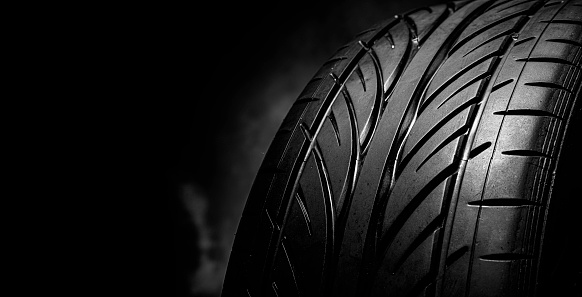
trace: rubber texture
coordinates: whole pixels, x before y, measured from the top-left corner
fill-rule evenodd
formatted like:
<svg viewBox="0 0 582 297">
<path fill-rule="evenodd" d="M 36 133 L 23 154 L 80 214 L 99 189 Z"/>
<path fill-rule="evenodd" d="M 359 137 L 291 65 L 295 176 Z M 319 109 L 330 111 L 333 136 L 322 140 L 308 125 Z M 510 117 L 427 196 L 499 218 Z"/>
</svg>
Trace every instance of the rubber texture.
<svg viewBox="0 0 582 297">
<path fill-rule="evenodd" d="M 559 219 L 576 216 L 567 205 L 579 205 L 573 184 L 571 175 L 563 172 L 577 156 L 574 142 L 579 129 L 581 83 L 582 1 L 458 1 L 408 12 L 364 31 L 327 61 L 305 88 L 282 123 L 258 173 L 239 225 L 223 288 L 223 296 L 540 296 L 557 288 L 570 295 L 580 290 L 580 252 L 569 239 L 580 233 L 580 220 Z"/>
</svg>

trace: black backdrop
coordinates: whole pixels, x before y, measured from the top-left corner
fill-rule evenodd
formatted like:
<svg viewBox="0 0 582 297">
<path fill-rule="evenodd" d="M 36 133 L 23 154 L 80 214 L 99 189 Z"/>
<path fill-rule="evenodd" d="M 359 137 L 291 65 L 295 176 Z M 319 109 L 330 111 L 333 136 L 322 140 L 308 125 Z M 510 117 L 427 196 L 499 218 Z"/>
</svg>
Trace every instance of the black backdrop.
<svg viewBox="0 0 582 297">
<path fill-rule="evenodd" d="M 285 114 L 304 86 L 321 65 L 338 47 L 351 40 L 353 36 L 377 22 L 414 8 L 444 2 L 436 0 L 384 1 L 365 0 L 323 1 L 303 1 L 241 2 L 232 3 L 217 1 L 194 7 L 149 7 L 146 14 L 138 17 L 148 25 L 135 24 L 137 33 L 128 26 L 127 38 L 131 41 L 133 35 L 142 33 L 140 46 L 135 49 L 139 54 L 127 53 L 130 57 L 140 57 L 133 66 L 143 81 L 136 85 L 148 100 L 136 99 L 137 112 L 146 125 L 140 127 L 148 154 L 142 159 L 147 165 L 151 156 L 160 167 L 163 195 L 152 201 L 156 211 L 145 216 L 163 237 L 150 241 L 164 248 L 151 250 L 161 264 L 154 275 L 162 275 L 167 296 L 219 296 L 228 256 L 238 221 L 252 182 L 269 144 Z"/>
</svg>

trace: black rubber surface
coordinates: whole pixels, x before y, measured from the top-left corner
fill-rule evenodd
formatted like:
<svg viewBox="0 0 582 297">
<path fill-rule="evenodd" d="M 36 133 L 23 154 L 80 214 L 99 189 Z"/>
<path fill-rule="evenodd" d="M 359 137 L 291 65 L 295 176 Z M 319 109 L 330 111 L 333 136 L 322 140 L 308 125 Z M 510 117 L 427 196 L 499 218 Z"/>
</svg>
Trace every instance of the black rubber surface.
<svg viewBox="0 0 582 297">
<path fill-rule="evenodd" d="M 582 1 L 517 1 L 459 1 L 405 13 L 362 33 L 336 53 L 310 81 L 286 117 L 269 150 L 256 179 L 239 226 L 224 285 L 223 296 L 535 296 L 558 286 L 570 293 L 579 290 L 579 253 L 572 240 L 555 247 L 543 239 L 569 237 L 544 231 L 548 220 L 548 230 L 572 228 L 567 234 L 580 236 L 579 220 L 560 221 L 561 212 L 572 218 L 567 200 L 581 197 L 577 192 L 568 196 L 566 166 L 576 153 L 561 153 L 563 147 L 572 147 L 578 133 L 580 106 L 582 22 Z M 568 256 L 572 261 L 559 260 L 557 252 Z M 556 266 L 567 275 L 556 278 Z"/>
</svg>

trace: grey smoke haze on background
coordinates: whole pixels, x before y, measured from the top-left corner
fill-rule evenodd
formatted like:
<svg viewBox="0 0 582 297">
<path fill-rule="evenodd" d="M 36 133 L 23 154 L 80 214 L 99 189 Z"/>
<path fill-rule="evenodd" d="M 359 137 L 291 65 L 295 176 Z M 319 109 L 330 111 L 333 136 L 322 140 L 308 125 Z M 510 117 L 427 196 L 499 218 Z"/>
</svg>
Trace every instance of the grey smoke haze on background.
<svg viewBox="0 0 582 297">
<path fill-rule="evenodd" d="M 231 246 L 245 202 L 255 176 L 271 141 L 288 110 L 303 88 L 323 63 L 342 45 L 348 42 L 359 32 L 378 22 L 417 7 L 437 4 L 443 1 L 410 1 L 402 2 L 365 0 L 309 3 L 291 2 L 264 7 L 262 12 L 254 10 L 225 21 L 233 27 L 226 33 L 219 33 L 221 38 L 243 32 L 243 37 L 231 39 L 230 49 L 220 51 L 218 55 L 230 61 L 215 64 L 207 61 L 205 65 L 217 66 L 207 72 L 205 78 L 220 81 L 211 84 L 211 90 L 198 95 L 194 100 L 215 100 L 192 113 L 182 112 L 178 124 L 188 126 L 175 136 L 179 138 L 176 145 L 180 155 L 168 171 L 174 180 L 173 187 L 178 197 L 173 214 L 177 274 L 176 290 L 180 296 L 219 296 Z M 218 46 L 214 39 L 204 39 L 209 45 Z"/>
</svg>

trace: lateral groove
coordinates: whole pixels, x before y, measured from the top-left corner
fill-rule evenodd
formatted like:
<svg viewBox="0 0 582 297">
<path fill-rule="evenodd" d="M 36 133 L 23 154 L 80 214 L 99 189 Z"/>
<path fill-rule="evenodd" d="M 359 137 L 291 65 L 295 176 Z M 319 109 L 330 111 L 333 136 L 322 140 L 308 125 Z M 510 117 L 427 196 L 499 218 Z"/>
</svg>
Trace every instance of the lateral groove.
<svg viewBox="0 0 582 297">
<path fill-rule="evenodd" d="M 472 69 L 481 64 L 492 58 L 492 65 L 494 65 L 496 59 L 498 59 L 500 54 L 499 51 L 495 51 L 484 56 L 478 59 L 464 68 L 460 70 L 452 76 L 442 84 L 436 89 L 434 91 L 429 97 L 437 96 L 440 93 L 448 86 L 461 76 Z"/>
<path fill-rule="evenodd" d="M 499 19 L 484 26 L 477 30 L 473 33 L 467 36 L 463 39 L 457 42 L 450 50 L 448 55 L 450 56 L 459 49 L 465 44 L 477 36 L 493 27 L 497 26 L 497 25 L 514 18 L 520 16 L 524 15 L 526 11 L 524 10 L 525 11 L 520 11 L 509 15 Z"/>
<path fill-rule="evenodd" d="M 335 134 L 338 145 L 341 146 L 341 142 L 339 130 L 336 118 L 332 110 L 328 116 L 328 118 L 331 124 Z"/>
<path fill-rule="evenodd" d="M 490 142 L 486 142 L 476 147 L 470 151 L 469 155 L 469 159 L 471 159 L 477 156 L 489 148 L 493 144 Z"/>
<path fill-rule="evenodd" d="M 520 62 L 539 62 L 552 63 L 563 64 L 573 66 L 579 68 L 578 65 L 575 64 L 567 60 L 559 58 L 549 57 L 531 57 L 529 58 L 520 58 L 515 60 L 515 61 Z"/>
<path fill-rule="evenodd" d="M 508 150 L 506 151 L 502 151 L 501 153 L 505 155 L 519 156 L 532 157 L 539 157 L 548 158 L 552 159 L 553 157 L 550 155 L 540 152 L 532 150 Z"/>
<path fill-rule="evenodd" d="M 521 260 L 532 259 L 533 257 L 532 256 L 527 254 L 513 253 L 498 253 L 500 254 L 495 254 L 483 255 L 478 258 L 483 261 L 502 262 L 507 262 Z"/>
<path fill-rule="evenodd" d="M 439 144 L 420 164 L 415 171 L 418 172 L 423 165 L 429 160 L 444 147 L 454 140 L 461 136 L 466 134 L 469 130 L 470 126 L 465 125 L 453 133 Z"/>
<path fill-rule="evenodd" d="M 453 252 L 450 256 L 449 255 L 445 261 L 445 266 L 448 267 L 450 266 L 458 260 L 468 252 L 469 250 L 468 246 L 464 246 Z"/>
<path fill-rule="evenodd" d="M 501 37 L 507 36 L 515 30 L 512 28 L 510 28 L 500 33 L 496 35 L 495 35 L 476 46 L 463 55 L 463 59 L 465 57 L 476 50 L 489 43 Z M 525 18 L 527 19 L 528 18 L 524 16 L 521 18 Z"/>
<path fill-rule="evenodd" d="M 500 88 L 504 86 L 513 82 L 515 80 L 513 79 L 508 79 L 504 81 L 497 84 L 492 87 L 491 92 L 492 93 L 494 92 Z"/>
<path fill-rule="evenodd" d="M 469 202 L 467 206 L 474 207 L 496 207 L 500 208 L 507 207 L 515 207 L 536 206 L 540 206 L 540 204 L 526 199 L 516 198 L 493 198 L 489 199 L 486 199 Z"/>
<path fill-rule="evenodd" d="M 512 0 L 508 0 L 504 1 L 501 1 L 493 5 L 486 10 L 486 12 L 488 12 L 492 10 L 509 2 L 514 1 Z"/>
<path fill-rule="evenodd" d="M 333 63 L 343 60 L 347 59 L 347 57 L 343 56 L 339 57 L 336 57 L 332 58 L 325 62 L 322 66 L 323 66 Z"/>
<path fill-rule="evenodd" d="M 537 87 L 550 88 L 558 89 L 563 90 L 569 93 L 572 93 L 572 91 L 561 85 L 551 82 L 527 82 L 529 83 L 524 83 L 524 85 Z"/>
<path fill-rule="evenodd" d="M 295 197 L 298 204 L 302 213 L 304 220 L 305 220 L 308 232 L 309 235 L 312 236 L 312 226 L 310 217 L 305 204 L 305 196 L 303 192 L 301 187 L 298 187 Z"/>
<path fill-rule="evenodd" d="M 514 43 L 514 45 L 518 45 L 532 40 L 536 39 L 536 37 L 532 36 L 530 37 L 529 37 L 519 40 Z"/>
<path fill-rule="evenodd" d="M 414 240 L 409 246 L 398 260 L 394 266 L 391 272 L 396 272 L 414 251 L 428 238 L 435 232 L 442 227 L 444 222 L 445 216 L 440 213 L 433 221 L 428 224 Z"/>
<path fill-rule="evenodd" d="M 412 148 L 407 155 L 403 158 L 398 167 L 396 174 L 396 179 L 399 177 L 403 170 L 407 165 L 412 158 L 433 135 L 437 132 L 449 121 L 465 110 L 482 99 L 478 96 L 469 100 L 463 104 L 458 107 L 446 116 L 428 131 Z"/>
<path fill-rule="evenodd" d="M 562 118 L 559 116 L 544 110 L 521 109 L 520 109 L 517 109 L 513 110 L 499 111 L 492 113 L 496 115 L 513 116 L 539 116 L 556 118 L 561 120 Z"/>
<path fill-rule="evenodd" d="M 564 39 L 556 38 L 558 39 L 546 39 L 545 41 L 549 42 L 560 43 L 568 44 L 580 47 L 582 47 L 582 43 L 579 42 L 574 40 Z"/>
<path fill-rule="evenodd" d="M 502 13 L 501 12 L 510 8 L 512 8 L 522 4 L 534 1 L 535 0 L 528 0 L 520 2 L 519 2 L 504 8 L 498 11 L 498 13 Z"/>
<path fill-rule="evenodd" d="M 292 277 L 294 284 L 294 286 L 297 291 L 297 295 L 300 296 L 301 296 L 301 292 L 298 285 L 294 268 L 286 248 L 283 241 L 282 243 L 281 241 L 281 246 L 288 264 Z"/>
<path fill-rule="evenodd" d="M 437 110 L 438 109 L 460 92 L 462 91 L 474 83 L 481 80 L 490 78 L 490 72 L 485 72 L 476 77 L 472 79 L 464 85 L 462 86 L 454 92 L 444 100 L 437 106 Z"/>
<path fill-rule="evenodd" d="M 424 200 L 434 189 L 448 178 L 456 173 L 458 168 L 455 164 L 451 164 L 444 169 L 425 185 L 410 201 L 404 208 L 384 234 L 379 241 L 378 248 L 378 255 L 380 260 L 383 259 L 388 249 L 391 245 L 395 238 L 406 222 L 418 207 Z M 375 264 L 379 266 L 379 263 Z"/>
<path fill-rule="evenodd" d="M 358 65 L 355 70 L 356 73 L 359 78 L 363 88 L 364 92 L 366 92 L 366 85 L 364 75 L 359 64 Z"/>
<path fill-rule="evenodd" d="M 544 20 L 539 22 L 544 23 L 550 23 L 563 24 L 578 25 L 582 25 L 582 21 L 574 20 L 555 20 L 547 21 L 549 20 Z"/>
</svg>

